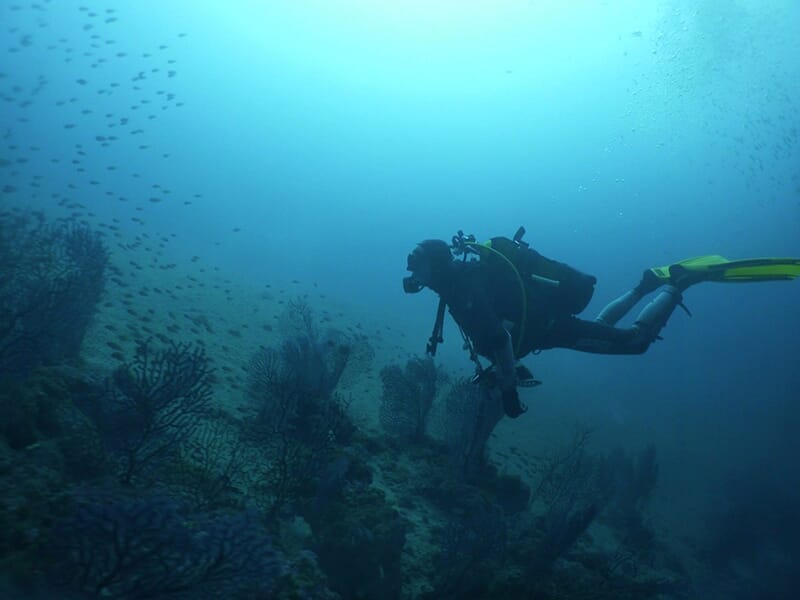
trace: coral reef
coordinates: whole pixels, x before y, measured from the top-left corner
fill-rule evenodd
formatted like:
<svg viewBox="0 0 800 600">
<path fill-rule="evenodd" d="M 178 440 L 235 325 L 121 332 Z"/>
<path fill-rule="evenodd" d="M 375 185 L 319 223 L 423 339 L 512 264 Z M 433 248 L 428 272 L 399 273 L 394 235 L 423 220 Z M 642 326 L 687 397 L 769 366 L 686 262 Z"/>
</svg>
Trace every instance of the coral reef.
<svg viewBox="0 0 800 600">
<path fill-rule="evenodd" d="M 441 549 L 435 559 L 434 591 L 427 595 L 433 598 L 448 598 L 485 597 L 488 591 L 487 586 L 506 559 L 507 525 L 504 513 L 500 507 L 484 496 L 467 489 L 458 510 L 451 513 L 442 533 Z"/>
<path fill-rule="evenodd" d="M 396 365 L 388 365 L 381 370 L 380 375 L 383 385 L 379 414 L 381 424 L 387 433 L 414 441 L 420 441 L 426 433 L 427 420 L 436 392 L 437 373 L 432 358 L 410 358 L 403 369 Z"/>
<path fill-rule="evenodd" d="M 118 498 L 112 494 L 89 490 L 74 493 L 76 506 L 72 514 L 58 521 L 53 528 L 50 550 L 54 555 L 52 575 L 58 586 L 95 598 L 107 597 L 133 599 L 154 597 L 177 598 L 264 597 L 273 587 L 283 568 L 271 541 L 252 514 L 242 513 L 232 516 L 192 515 L 190 519 L 168 499 L 152 495 L 141 498 Z"/>
<path fill-rule="evenodd" d="M 456 478 L 466 482 L 480 480 L 486 469 L 487 443 L 492 432 L 503 415 L 502 405 L 486 384 L 474 384 L 470 379 L 461 378 L 454 381 L 444 398 L 444 407 L 436 428 L 437 435 L 443 439 L 449 451 L 449 462 Z"/>
<path fill-rule="evenodd" d="M 138 344 L 133 361 L 116 368 L 109 381 L 107 394 L 80 405 L 95 424 L 109 452 L 119 459 L 118 474 L 121 482 L 128 486 L 167 454 L 176 452 L 190 437 L 210 408 L 212 389 L 212 373 L 209 360 L 202 348 L 172 343 L 167 348 L 155 349 L 149 340 Z"/>
<path fill-rule="evenodd" d="M 163 474 L 163 481 L 168 484 L 174 494 L 194 510 L 216 510 L 239 507 L 242 503 L 239 488 L 243 483 L 249 455 L 238 424 L 225 413 L 212 413 L 180 447 L 179 452 Z"/>
<path fill-rule="evenodd" d="M 265 453 L 265 461 L 254 473 L 255 485 L 269 515 L 276 516 L 287 506 L 313 493 L 316 479 L 334 458 L 337 446 L 346 445 L 353 434 L 354 428 L 347 415 L 344 401 L 334 390 L 346 365 L 349 352 L 347 344 L 318 336 L 310 326 L 306 333 L 285 341 L 279 348 L 261 348 L 250 361 L 248 394 L 252 415 L 246 426 L 247 437 Z"/>
<path fill-rule="evenodd" d="M 22 379 L 38 366 L 54 364 L 77 357 L 84 335 L 104 289 L 109 259 L 108 252 L 99 235 L 84 225 L 67 224 L 51 225 L 38 212 L 0 212 L 0 266 L 3 276 L 0 280 L 0 379 Z"/>
<path fill-rule="evenodd" d="M 401 598 L 402 588 L 401 554 L 405 543 L 407 526 L 404 519 L 385 499 L 385 495 L 377 490 L 355 486 L 344 494 L 342 498 L 325 511 L 314 513 L 310 520 L 315 539 L 315 550 L 318 554 L 320 565 L 328 576 L 331 587 L 345 598 L 379 599 L 384 598 Z"/>
<path fill-rule="evenodd" d="M 635 455 L 619 449 L 607 455 L 589 450 L 589 430 L 582 428 L 552 452 L 528 459 L 531 480 L 506 472 L 490 451 L 490 437 L 502 416 L 502 405 L 489 388 L 456 378 L 437 396 L 444 375 L 427 359 L 411 358 L 403 367 L 389 364 L 380 374 L 383 391 L 374 391 L 383 434 L 356 425 L 340 382 L 346 370 L 367 368 L 368 362 L 351 363 L 353 338 L 334 330 L 320 331 L 308 304 L 298 300 L 290 302 L 276 344 L 258 348 L 245 366 L 248 380 L 239 413 L 215 401 L 217 381 L 206 350 L 152 330 L 127 358 L 124 346 L 110 346 L 119 365 L 87 367 L 76 352 L 50 354 L 50 358 L 30 362 L 30 370 L 0 388 L 0 483 L 11 492 L 0 501 L 0 564 L 15 594 L 93 598 L 194 597 L 356 598 L 575 597 L 646 599 L 685 596 L 686 576 L 659 544 L 645 512 L 659 475 L 654 447 Z M 91 238 L 79 233 L 73 241 L 77 247 L 91 246 Z M 595 532 L 604 531 L 605 546 L 594 543 Z"/>
<path fill-rule="evenodd" d="M 646 556 L 652 547 L 655 534 L 646 521 L 644 511 L 652 495 L 657 483 L 659 471 L 655 446 L 649 445 L 635 457 L 621 448 L 617 448 L 610 452 L 599 468 L 601 481 L 606 490 L 606 503 L 601 518 L 618 531 L 627 546 L 641 556 Z"/>
</svg>

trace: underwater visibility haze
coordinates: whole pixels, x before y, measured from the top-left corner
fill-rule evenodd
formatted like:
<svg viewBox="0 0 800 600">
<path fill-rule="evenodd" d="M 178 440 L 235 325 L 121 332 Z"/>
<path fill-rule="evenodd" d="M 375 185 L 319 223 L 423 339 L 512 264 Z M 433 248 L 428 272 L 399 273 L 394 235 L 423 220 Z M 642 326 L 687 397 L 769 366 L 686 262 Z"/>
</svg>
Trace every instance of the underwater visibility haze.
<svg viewBox="0 0 800 600">
<path fill-rule="evenodd" d="M 800 5 L 791 0 L 462 0 L 289 0 L 163 1 L 1 0 L 0 22 L 0 596 L 10 598 L 645 598 L 794 599 L 800 560 L 800 370 L 800 282 L 795 280 L 800 249 Z M 524 413 L 510 419 L 501 364 L 478 382 L 458 325 L 447 313 L 435 358 L 424 354 L 437 314 L 436 280 L 409 256 L 422 240 L 512 238 L 521 225 L 530 249 L 597 279 L 577 314 L 588 321 L 639 283 L 646 270 L 697 256 L 784 258 L 778 280 L 738 282 L 722 269 L 677 281 L 681 304 L 642 355 L 613 355 L 535 344 L 521 361 L 543 385 L 518 388 Z M 539 306 L 536 288 L 520 281 L 524 305 Z M 487 265 L 492 251 L 473 245 L 470 258 Z M 403 278 L 430 289 L 404 294 Z M 631 327 L 644 302 L 619 323 Z"/>
</svg>

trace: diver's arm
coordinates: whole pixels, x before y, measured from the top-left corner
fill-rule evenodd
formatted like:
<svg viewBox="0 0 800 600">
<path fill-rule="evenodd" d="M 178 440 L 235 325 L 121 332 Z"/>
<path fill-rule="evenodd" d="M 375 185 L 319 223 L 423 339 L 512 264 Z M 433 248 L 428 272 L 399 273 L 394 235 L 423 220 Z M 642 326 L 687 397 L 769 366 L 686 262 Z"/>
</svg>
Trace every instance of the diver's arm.
<svg viewBox="0 0 800 600">
<path fill-rule="evenodd" d="M 516 366 L 511 335 L 505 328 L 502 321 L 488 301 L 483 287 L 477 287 L 467 301 L 455 306 L 450 303 L 451 313 L 467 335 L 472 339 L 478 352 L 493 360 L 497 384 L 502 396 L 504 410 L 509 417 L 516 418 L 527 409 L 520 404 L 517 388 Z"/>
<path fill-rule="evenodd" d="M 494 356 L 500 390 L 505 391 L 516 387 L 517 382 L 513 349 L 512 340 L 511 336 L 507 330 L 501 328 L 502 332 L 495 335 Z"/>
<path fill-rule="evenodd" d="M 511 335 L 502 327 L 502 333 L 494 336 L 496 344 L 494 354 L 498 385 L 506 415 L 512 418 L 516 418 L 525 412 L 528 408 L 521 404 L 517 388 L 517 381 L 514 355 Z"/>
</svg>

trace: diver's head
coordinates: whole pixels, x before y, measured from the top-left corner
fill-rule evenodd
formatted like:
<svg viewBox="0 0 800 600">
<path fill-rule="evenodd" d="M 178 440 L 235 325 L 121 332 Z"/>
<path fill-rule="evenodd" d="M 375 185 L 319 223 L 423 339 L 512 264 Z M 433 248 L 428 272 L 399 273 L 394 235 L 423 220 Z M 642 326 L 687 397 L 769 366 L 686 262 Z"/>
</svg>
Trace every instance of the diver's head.
<svg viewBox="0 0 800 600">
<path fill-rule="evenodd" d="M 403 288 L 406 293 L 417 293 L 424 287 L 429 287 L 435 290 L 441 284 L 453 261 L 453 257 L 449 246 L 445 241 L 432 239 L 420 242 L 407 258 L 407 270 L 411 272 L 411 275 L 403 279 Z"/>
</svg>

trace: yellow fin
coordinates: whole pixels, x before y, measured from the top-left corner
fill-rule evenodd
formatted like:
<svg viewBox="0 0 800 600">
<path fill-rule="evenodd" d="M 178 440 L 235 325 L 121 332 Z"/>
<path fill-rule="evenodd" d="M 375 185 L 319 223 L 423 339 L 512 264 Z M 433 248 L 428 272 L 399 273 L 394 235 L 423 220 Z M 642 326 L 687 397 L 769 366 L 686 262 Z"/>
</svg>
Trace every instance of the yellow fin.
<svg viewBox="0 0 800 600">
<path fill-rule="evenodd" d="M 800 276 L 800 258 L 782 258 L 772 257 L 729 260 L 720 255 L 705 255 L 690 258 L 665 266 L 651 268 L 652 272 L 661 279 L 670 280 L 672 276 L 671 270 L 677 267 L 678 269 L 707 274 L 706 280 L 714 281 L 737 282 L 782 280 L 793 279 Z"/>
</svg>

